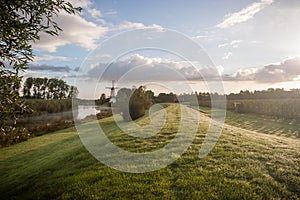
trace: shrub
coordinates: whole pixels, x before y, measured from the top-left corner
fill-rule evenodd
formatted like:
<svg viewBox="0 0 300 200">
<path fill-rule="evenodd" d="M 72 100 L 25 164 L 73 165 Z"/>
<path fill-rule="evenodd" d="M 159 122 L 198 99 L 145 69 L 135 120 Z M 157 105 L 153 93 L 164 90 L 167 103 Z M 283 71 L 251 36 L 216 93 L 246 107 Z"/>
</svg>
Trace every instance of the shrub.
<svg viewBox="0 0 300 200">
<path fill-rule="evenodd" d="M 23 141 L 25 141 L 32 137 L 33 137 L 33 135 L 29 133 L 29 131 L 23 128 L 24 129 L 15 128 L 11 127 L 7 127 L 4 131 L 4 129 L 1 129 L 0 138 L 0 146 L 3 147 L 9 146 L 14 144 L 19 143 Z"/>
<path fill-rule="evenodd" d="M 49 133 L 59 130 L 63 129 L 68 128 L 74 125 L 74 122 L 69 120 L 54 120 L 56 121 L 52 121 L 46 124 L 38 125 L 28 129 L 33 135 L 40 136 Z"/>
<path fill-rule="evenodd" d="M 97 119 L 101 119 L 109 117 L 113 116 L 112 115 L 112 111 L 108 111 L 106 112 L 101 112 L 96 114 Z"/>
</svg>

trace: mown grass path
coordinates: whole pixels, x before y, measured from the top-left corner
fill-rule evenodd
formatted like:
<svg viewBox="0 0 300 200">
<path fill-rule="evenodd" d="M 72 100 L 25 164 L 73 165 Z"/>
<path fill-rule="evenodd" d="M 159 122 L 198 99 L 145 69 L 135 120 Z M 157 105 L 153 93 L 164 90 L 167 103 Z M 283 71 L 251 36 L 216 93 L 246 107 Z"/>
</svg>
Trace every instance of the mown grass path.
<svg viewBox="0 0 300 200">
<path fill-rule="evenodd" d="M 74 128 L 65 129 L 54 133 L 34 138 L 10 147 L 0 149 L 0 199 L 227 199 L 300 199 L 300 139 L 262 134 L 258 132 L 244 130 L 230 125 L 226 125 L 220 139 L 210 154 L 203 159 L 199 159 L 198 154 L 207 130 L 209 118 L 202 114 L 201 121 L 195 140 L 186 152 L 177 161 L 165 168 L 154 172 L 139 174 L 134 174 L 117 171 L 104 165 L 91 156 L 83 146 Z M 106 135 L 117 145 L 132 152 L 150 151 L 166 144 L 173 138 L 178 128 L 175 122 L 179 120 L 179 106 L 175 104 L 166 108 L 168 119 L 161 132 L 148 139 L 135 138 L 122 133 L 111 118 L 101 120 L 100 125 L 108 131 Z M 139 124 L 148 124 L 150 120 L 146 117 L 139 120 Z"/>
</svg>

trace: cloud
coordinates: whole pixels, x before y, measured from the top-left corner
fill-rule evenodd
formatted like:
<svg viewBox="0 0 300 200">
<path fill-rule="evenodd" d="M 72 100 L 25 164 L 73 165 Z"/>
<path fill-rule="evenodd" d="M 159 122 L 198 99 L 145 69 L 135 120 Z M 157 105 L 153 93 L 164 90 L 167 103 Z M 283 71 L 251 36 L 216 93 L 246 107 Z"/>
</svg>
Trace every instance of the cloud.
<svg viewBox="0 0 300 200">
<path fill-rule="evenodd" d="M 234 73 L 231 77 L 236 80 L 248 80 L 260 82 L 269 82 L 267 83 L 280 82 L 293 81 L 298 79 L 300 75 L 300 57 L 295 57 L 297 58 L 291 58 L 287 59 L 280 63 L 276 64 L 272 64 L 259 68 L 241 69 Z"/>
<path fill-rule="evenodd" d="M 232 48 L 237 48 L 242 41 L 243 40 L 234 40 L 228 43 L 219 44 L 218 47 L 219 48 L 230 46 L 234 47 Z"/>
<path fill-rule="evenodd" d="M 57 22 L 58 26 L 63 29 L 56 38 L 50 35 L 45 33 L 41 33 L 40 40 L 36 41 L 33 45 L 34 48 L 38 50 L 44 50 L 50 52 L 56 52 L 58 47 L 69 45 L 76 45 L 80 47 L 84 48 L 88 50 L 92 50 L 97 47 L 98 40 L 105 36 L 108 32 L 125 30 L 132 29 L 152 29 L 156 31 L 163 31 L 162 27 L 156 24 L 149 25 L 145 25 L 142 23 L 126 21 L 120 24 L 111 24 L 105 21 L 102 17 L 101 11 L 97 9 L 92 7 L 93 3 L 89 0 L 76 1 L 74 0 L 68 0 L 75 7 L 82 7 L 84 12 L 79 15 L 71 15 L 63 11 L 54 17 L 53 21 Z M 89 18 L 93 18 L 95 22 L 90 21 L 86 20 Z"/>
<path fill-rule="evenodd" d="M 100 18 L 101 17 L 102 17 L 101 11 L 94 8 L 90 9 L 88 9 L 88 12 L 91 16 L 92 17 L 96 19 Z"/>
<path fill-rule="evenodd" d="M 140 23 L 134 22 L 124 21 L 124 22 L 116 26 L 116 29 L 120 30 L 129 29 L 153 29 L 157 31 L 162 31 L 164 30 L 163 27 L 160 26 L 156 24 L 153 24 L 148 26 L 143 24 L 144 23 Z"/>
<path fill-rule="evenodd" d="M 254 17 L 255 13 L 256 14 L 269 5 L 273 4 L 273 0 L 262 0 L 259 2 L 255 2 L 249 5 L 238 12 L 230 13 L 226 15 L 225 16 L 222 22 L 217 25 L 216 26 L 216 27 L 221 28 L 227 28 L 243 22 L 245 22 Z"/>
<path fill-rule="evenodd" d="M 63 46 L 69 44 L 73 44 L 90 50 L 95 48 L 97 40 L 104 36 L 108 32 L 108 28 L 103 26 L 99 26 L 92 22 L 89 22 L 80 16 L 78 15 L 70 15 L 66 13 L 62 13 L 54 19 L 57 23 L 64 31 L 60 32 L 58 37 L 54 37 L 43 33 L 41 35 L 41 40 L 37 41 L 34 45 L 35 48 L 49 51 L 50 52 L 55 52 L 59 46 Z"/>
<path fill-rule="evenodd" d="M 97 19 L 98 19 L 103 16 L 102 15 L 101 11 L 95 8 L 92 8 L 93 3 L 91 2 L 93 1 L 87 0 L 79 0 L 81 1 L 75 0 L 68 0 L 68 2 L 69 2 L 75 7 L 79 7 L 83 8 L 83 14 L 89 14 L 92 18 Z M 84 12 L 86 11 L 87 13 Z"/>
<path fill-rule="evenodd" d="M 72 69 L 68 66 L 58 66 L 43 64 L 42 65 L 38 64 L 31 64 L 29 65 L 29 69 L 32 73 L 32 71 L 43 71 L 60 72 L 69 72 L 73 70 L 74 69 Z"/>
<path fill-rule="evenodd" d="M 117 61 L 108 65 L 108 63 L 101 63 L 94 65 L 90 66 L 90 70 L 82 76 L 95 80 L 105 81 L 116 80 L 122 79 L 126 81 L 174 81 L 197 80 L 203 80 L 203 76 L 205 79 L 214 80 L 219 78 L 219 71 L 222 70 L 222 67 L 216 68 L 211 68 L 207 67 L 200 70 L 194 67 L 191 62 L 183 61 L 171 61 L 166 59 L 158 58 L 149 58 L 136 54 L 121 60 Z"/>
<path fill-rule="evenodd" d="M 222 58 L 223 60 L 227 60 L 232 56 L 232 52 L 227 52 L 227 54 L 226 52 Z"/>
</svg>

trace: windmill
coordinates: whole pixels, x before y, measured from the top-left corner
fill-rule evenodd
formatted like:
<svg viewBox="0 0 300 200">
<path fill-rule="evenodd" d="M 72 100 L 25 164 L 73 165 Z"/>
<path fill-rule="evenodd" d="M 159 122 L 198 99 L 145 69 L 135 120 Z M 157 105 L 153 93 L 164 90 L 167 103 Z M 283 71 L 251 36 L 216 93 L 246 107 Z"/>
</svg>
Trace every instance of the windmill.
<svg viewBox="0 0 300 200">
<path fill-rule="evenodd" d="M 110 98 L 109 103 L 115 103 L 116 101 L 116 91 L 115 90 L 119 88 L 114 86 L 115 80 L 112 80 L 112 87 L 106 87 L 106 89 L 110 89 L 111 90 L 110 94 Z"/>
</svg>

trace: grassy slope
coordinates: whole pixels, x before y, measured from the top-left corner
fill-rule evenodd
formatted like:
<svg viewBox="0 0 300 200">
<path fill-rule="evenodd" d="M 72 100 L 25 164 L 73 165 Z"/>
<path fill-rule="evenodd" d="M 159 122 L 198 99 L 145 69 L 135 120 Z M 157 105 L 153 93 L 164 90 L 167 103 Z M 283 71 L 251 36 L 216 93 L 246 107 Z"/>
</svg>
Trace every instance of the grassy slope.
<svg viewBox="0 0 300 200">
<path fill-rule="evenodd" d="M 273 118 L 269 116 L 261 116 L 253 114 L 235 113 L 237 112 L 231 111 L 227 111 L 226 114 L 226 123 L 237 127 L 262 133 L 270 134 L 275 135 L 285 136 L 293 138 L 300 138 L 300 122 L 296 120 L 284 120 L 276 118 Z M 211 110 L 207 107 L 200 107 L 200 111 L 201 110 L 205 112 L 209 115 Z"/>
<path fill-rule="evenodd" d="M 96 161 L 83 147 L 74 128 L 67 129 L 32 139 L 28 141 L 6 148 L 0 149 L 0 194 L 2 199 L 119 199 L 218 199 L 231 198 L 259 199 L 282 198 L 287 199 L 300 198 L 300 140 L 296 139 L 263 134 L 244 130 L 231 126 L 226 126 L 220 139 L 211 153 L 203 159 L 198 159 L 198 153 L 208 125 L 203 122 L 199 129 L 194 143 L 184 155 L 174 163 L 167 167 L 158 171 L 142 174 L 133 174 L 116 171 Z M 133 151 L 141 148 L 148 150 L 154 149 L 167 143 L 175 132 L 178 122 L 178 108 L 175 104 L 167 108 L 168 114 L 168 122 L 161 133 L 147 140 L 132 138 L 122 133 L 114 124 L 111 118 L 101 120 L 102 128 L 109 130 L 109 136 L 113 142 L 125 149 Z M 150 121 L 146 118 L 139 120 L 139 124 L 146 124 Z"/>
</svg>

